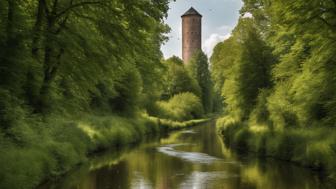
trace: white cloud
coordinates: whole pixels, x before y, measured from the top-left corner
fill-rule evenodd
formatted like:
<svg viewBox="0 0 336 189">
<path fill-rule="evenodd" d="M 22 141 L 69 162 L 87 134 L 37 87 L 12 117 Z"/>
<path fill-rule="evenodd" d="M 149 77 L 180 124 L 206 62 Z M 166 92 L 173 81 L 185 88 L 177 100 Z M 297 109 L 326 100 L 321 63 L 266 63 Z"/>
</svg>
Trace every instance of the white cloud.
<svg viewBox="0 0 336 189">
<path fill-rule="evenodd" d="M 216 29 L 222 33 L 230 33 L 232 30 L 233 26 L 225 25 L 219 27 Z"/>
<path fill-rule="evenodd" d="M 244 18 L 252 18 L 254 16 L 249 12 L 248 12 L 244 14 L 243 17 Z"/>
<path fill-rule="evenodd" d="M 209 58 L 211 56 L 213 52 L 213 48 L 220 42 L 224 41 L 224 40 L 229 38 L 232 35 L 229 33 L 225 35 L 221 35 L 216 33 L 214 33 L 210 35 L 210 37 L 205 40 L 203 47 L 204 52 L 208 55 Z"/>
<path fill-rule="evenodd" d="M 168 16 L 164 23 L 168 24 L 171 28 L 171 31 L 168 35 L 170 39 L 164 44 L 161 48 L 165 58 L 175 55 L 182 56 L 182 36 L 181 27 L 182 25 L 180 16 L 192 6 L 196 9 L 203 15 L 202 27 L 202 38 L 203 50 L 209 54 L 207 55 L 211 55 L 212 49 L 217 42 L 224 40 L 226 35 L 230 33 L 232 29 L 237 23 L 240 16 L 239 11 L 243 5 L 242 0 L 179 0 L 175 1 L 170 1 Z M 218 36 L 214 36 L 216 33 Z"/>
</svg>

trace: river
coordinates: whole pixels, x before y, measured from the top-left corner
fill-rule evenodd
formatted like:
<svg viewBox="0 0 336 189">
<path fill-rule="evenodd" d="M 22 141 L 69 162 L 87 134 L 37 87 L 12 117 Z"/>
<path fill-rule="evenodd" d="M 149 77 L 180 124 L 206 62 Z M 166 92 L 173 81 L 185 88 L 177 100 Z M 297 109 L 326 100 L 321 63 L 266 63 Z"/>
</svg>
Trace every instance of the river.
<svg viewBox="0 0 336 189">
<path fill-rule="evenodd" d="M 92 158 L 89 162 L 83 165 L 60 179 L 47 183 L 41 189 L 154 189 L 324 189 L 335 188 L 318 174 L 308 169 L 296 166 L 287 162 L 268 159 L 263 159 L 257 158 L 252 155 L 238 155 L 231 150 L 225 147 L 220 137 L 217 135 L 214 123 L 209 123 L 189 129 L 170 133 L 168 136 L 150 140 L 130 149 L 126 149 L 116 152 L 105 153 Z"/>
</svg>

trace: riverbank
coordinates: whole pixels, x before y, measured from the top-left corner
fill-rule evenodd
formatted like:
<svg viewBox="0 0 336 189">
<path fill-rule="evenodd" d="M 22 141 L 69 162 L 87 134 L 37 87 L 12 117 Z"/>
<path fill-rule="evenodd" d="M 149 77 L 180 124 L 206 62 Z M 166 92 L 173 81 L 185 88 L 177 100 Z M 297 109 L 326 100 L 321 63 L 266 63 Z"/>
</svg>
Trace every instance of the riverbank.
<svg viewBox="0 0 336 189">
<path fill-rule="evenodd" d="M 138 116 L 131 118 L 116 116 L 99 116 L 84 115 L 75 119 L 69 119 L 55 116 L 51 116 L 44 120 L 36 118 L 32 118 L 12 128 L 10 132 L 11 136 L 0 133 L 0 188 L 6 189 L 27 188 L 33 188 L 40 184 L 41 182 L 50 178 L 59 176 L 69 171 L 79 164 L 88 160 L 89 155 L 95 152 L 108 149 L 119 148 L 140 142 L 147 135 L 156 134 L 175 129 L 187 127 L 207 121 L 207 119 L 199 120 L 192 120 L 184 122 L 177 122 L 145 116 Z"/>
<path fill-rule="evenodd" d="M 153 137 L 129 148 L 123 148 L 119 151 L 105 152 L 95 154 L 90 160 L 79 166 L 65 175 L 42 186 L 38 189 L 49 189 L 53 188 L 57 189 L 92 188 L 119 188 L 123 189 L 138 188 L 162 188 L 175 189 L 181 188 L 236 189 L 244 189 L 248 188 L 265 189 L 277 189 L 300 188 L 305 185 L 310 189 L 335 189 L 333 183 L 321 177 L 316 173 L 288 162 L 275 160 L 268 158 L 258 158 L 253 154 L 239 154 L 226 147 L 218 134 L 213 121 L 212 121 L 190 128 L 171 132 L 157 137 Z"/>
<path fill-rule="evenodd" d="M 282 160 L 293 162 L 302 166 L 308 167 L 314 170 L 319 171 L 331 179 L 336 180 L 336 133 L 336 129 L 334 128 L 321 127 L 299 128 L 287 128 L 281 131 L 280 130 L 270 129 L 269 127 L 260 125 L 256 126 L 251 126 L 246 123 L 241 123 L 236 121 L 232 118 L 228 116 L 217 120 L 217 127 L 220 133 L 222 134 L 225 144 L 242 152 L 252 152 L 263 157 L 270 157 Z"/>
</svg>

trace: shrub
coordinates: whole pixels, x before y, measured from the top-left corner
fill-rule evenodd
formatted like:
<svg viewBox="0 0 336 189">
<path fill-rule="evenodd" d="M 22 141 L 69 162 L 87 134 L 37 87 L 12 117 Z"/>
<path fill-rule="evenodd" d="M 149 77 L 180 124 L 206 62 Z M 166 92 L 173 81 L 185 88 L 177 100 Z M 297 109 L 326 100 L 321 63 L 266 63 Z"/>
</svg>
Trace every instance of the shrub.
<svg viewBox="0 0 336 189">
<path fill-rule="evenodd" d="M 253 152 L 260 156 L 266 156 L 289 161 L 295 162 L 301 165 L 325 172 L 331 178 L 336 178 L 336 165 L 335 161 L 336 155 L 336 144 L 335 140 L 336 136 L 336 131 L 334 128 L 322 127 L 300 128 L 288 128 L 281 130 L 274 130 L 262 125 L 250 125 L 251 122 L 247 122 L 243 123 L 235 121 L 232 117 L 228 116 L 222 118 L 217 121 L 217 126 L 223 136 L 224 143 L 229 146 L 233 147 L 240 151 L 243 150 L 246 152 Z"/>
<path fill-rule="evenodd" d="M 53 176 L 58 176 L 70 170 L 76 165 L 85 161 L 90 153 L 103 149 L 116 147 L 130 144 L 140 140 L 148 133 L 156 132 L 159 130 L 156 124 L 149 120 L 137 117 L 132 119 L 115 116 L 98 117 L 94 116 L 83 116 L 79 119 L 70 121 L 66 119 L 51 115 L 42 122 L 37 119 L 33 120 L 24 120 L 21 125 L 16 125 L 6 130 L 6 134 L 0 128 L 0 188 L 7 189 L 34 188 L 44 180 Z"/>
<path fill-rule="evenodd" d="M 170 99 L 167 101 L 161 101 L 157 102 L 157 106 L 159 107 L 159 112 L 157 116 L 161 118 L 172 119 L 170 120 L 179 121 L 184 121 L 199 118 L 203 115 L 203 108 L 200 100 L 197 96 L 192 93 L 188 92 L 184 93 L 181 93 L 174 96 Z"/>
<path fill-rule="evenodd" d="M 13 96 L 11 94 L 8 90 L 0 89 L 0 129 L 7 129 L 15 125 L 18 125 L 21 120 L 22 120 L 24 116 L 24 112 L 22 108 L 20 106 L 19 100 L 17 99 Z"/>
<path fill-rule="evenodd" d="M 243 127 L 245 128 L 239 129 L 239 131 L 235 134 L 234 141 L 234 145 L 239 151 L 243 151 L 247 152 L 249 149 L 248 138 L 249 140 L 250 133 L 248 129 L 249 128 Z"/>
</svg>

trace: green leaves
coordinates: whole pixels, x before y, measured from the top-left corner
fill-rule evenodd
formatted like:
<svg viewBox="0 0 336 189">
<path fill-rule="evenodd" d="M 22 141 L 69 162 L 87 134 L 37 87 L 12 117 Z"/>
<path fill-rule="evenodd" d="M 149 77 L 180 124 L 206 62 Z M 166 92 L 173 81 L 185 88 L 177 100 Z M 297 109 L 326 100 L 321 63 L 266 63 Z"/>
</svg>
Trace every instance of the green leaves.
<svg viewBox="0 0 336 189">
<path fill-rule="evenodd" d="M 44 114 L 52 111 L 69 112 L 78 110 L 89 111 L 92 107 L 92 101 L 100 101 L 105 103 L 99 107 L 105 111 L 108 106 L 109 111 L 116 112 L 132 109 L 142 108 L 146 103 L 141 102 L 146 95 L 158 93 L 162 81 L 160 80 L 164 67 L 161 63 L 162 54 L 159 48 L 166 38 L 164 34 L 170 29 L 163 22 L 168 10 L 168 0 L 148 0 L 142 1 L 126 0 L 39 0 L 37 1 L 0 1 L 0 11 L 1 15 L 0 22 L 0 59 L 1 87 L 7 86 L 17 98 L 24 99 L 32 111 Z"/>
<path fill-rule="evenodd" d="M 334 125 L 335 118 L 333 105 L 335 101 L 335 84 L 336 37 L 335 33 L 336 7 L 335 1 L 329 0 L 325 1 L 305 0 L 294 1 L 290 0 L 277 0 L 273 1 L 263 0 L 244 0 L 244 6 L 241 10 L 241 14 L 251 13 L 254 17 L 250 19 L 241 19 L 234 31 L 231 38 L 219 44 L 215 49 L 213 57 L 211 58 L 213 71 L 212 76 L 215 82 L 216 91 L 221 91 L 227 105 L 227 110 L 231 113 L 250 120 L 266 122 L 273 127 L 281 129 L 290 126 L 305 126 L 326 124 Z M 267 93 L 263 93 L 258 90 L 268 88 Z M 265 117 L 260 117 L 260 112 L 264 112 Z"/>
<path fill-rule="evenodd" d="M 195 52 L 189 63 L 187 64 L 187 68 L 192 77 L 196 80 L 201 90 L 201 98 L 204 109 L 206 113 L 208 113 L 212 112 L 213 103 L 212 99 L 213 95 L 213 91 L 211 78 L 209 69 L 208 60 L 207 56 L 201 51 L 197 51 L 199 52 Z"/>
<path fill-rule="evenodd" d="M 256 104 L 259 92 L 262 89 L 271 87 L 272 84 L 270 76 L 270 70 L 274 60 L 270 49 L 263 40 L 261 35 L 254 20 L 249 18 L 242 18 L 232 33 L 232 37 L 222 43 L 218 44 L 211 59 L 212 70 L 212 74 L 215 84 L 216 90 L 221 93 L 224 100 L 227 105 L 227 110 L 235 116 L 241 119 L 246 119 L 254 108 Z"/>
</svg>

